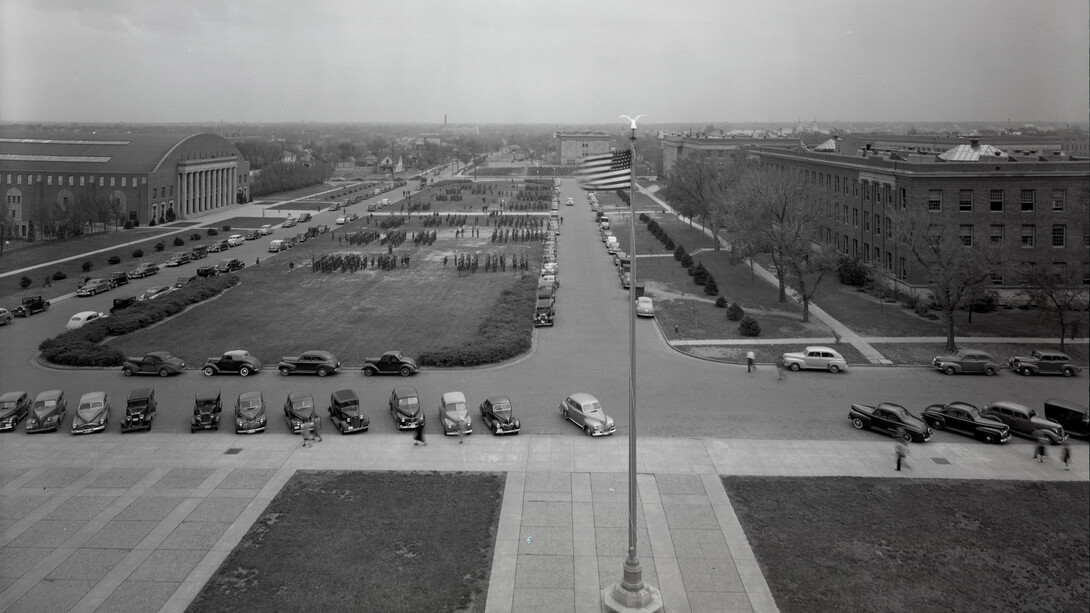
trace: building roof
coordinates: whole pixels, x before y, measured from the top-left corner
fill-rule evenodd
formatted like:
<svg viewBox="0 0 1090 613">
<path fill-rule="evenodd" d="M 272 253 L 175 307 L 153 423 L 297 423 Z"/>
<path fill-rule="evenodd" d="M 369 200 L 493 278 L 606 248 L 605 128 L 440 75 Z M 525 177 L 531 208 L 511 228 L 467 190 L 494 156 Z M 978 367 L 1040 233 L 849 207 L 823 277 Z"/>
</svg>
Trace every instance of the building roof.
<svg viewBox="0 0 1090 613">
<path fill-rule="evenodd" d="M 13 133 L 0 129 L 0 170 L 12 170 L 46 172 L 109 172 L 113 173 L 136 172 L 153 172 L 169 154 L 185 141 L 201 135 L 195 134 L 149 134 L 139 133 L 117 134 L 82 133 L 63 134 L 49 133 L 49 138 L 42 138 L 42 133 Z"/>
<path fill-rule="evenodd" d="M 971 144 L 962 144 L 954 147 L 939 155 L 939 159 L 946 161 L 955 161 L 957 162 L 968 161 L 976 162 L 982 159 L 986 160 L 1007 159 L 1007 154 L 995 147 L 987 144 L 981 145 L 978 141 L 974 140 Z"/>
</svg>

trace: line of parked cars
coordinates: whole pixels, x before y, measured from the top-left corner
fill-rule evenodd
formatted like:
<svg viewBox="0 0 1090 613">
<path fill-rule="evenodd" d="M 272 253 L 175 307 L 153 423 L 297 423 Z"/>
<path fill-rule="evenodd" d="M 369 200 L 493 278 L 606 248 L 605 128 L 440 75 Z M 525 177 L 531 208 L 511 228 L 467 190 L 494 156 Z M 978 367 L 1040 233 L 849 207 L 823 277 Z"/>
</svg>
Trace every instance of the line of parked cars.
<svg viewBox="0 0 1090 613">
<path fill-rule="evenodd" d="M 851 404 L 849 411 L 850 422 L 855 428 L 879 431 L 902 439 L 907 442 L 925 442 L 931 439 L 935 431 L 944 430 L 971 437 L 990 444 L 1006 443 L 1014 435 L 1037 440 L 1045 440 L 1054 445 L 1067 440 L 1069 434 L 1082 437 L 1090 436 L 1090 409 L 1080 404 L 1060 399 L 1053 398 L 1045 401 L 1043 406 L 1044 416 L 1039 416 L 1036 410 L 1018 403 L 1006 401 L 991 402 L 982 409 L 968 402 L 958 401 L 930 405 L 923 409 L 921 416 L 917 416 L 899 404 L 886 402 L 875 405 Z"/>
<path fill-rule="evenodd" d="M 320 350 L 309 350 L 294 356 L 282 357 L 275 368 L 283 376 L 298 374 L 312 374 L 323 377 L 340 372 L 342 364 L 331 352 Z M 164 377 L 180 373 L 188 367 L 185 362 L 165 351 L 154 351 L 141 356 L 127 358 L 120 369 L 126 376 L 149 374 Z M 246 350 L 236 349 L 226 351 L 220 355 L 207 358 L 199 370 L 205 375 L 234 374 L 247 377 L 260 371 L 263 366 L 262 362 Z M 366 358 L 361 369 L 365 376 L 389 374 L 407 377 L 417 373 L 419 368 L 415 359 L 404 355 L 399 351 L 388 351 L 378 357 Z"/>
<path fill-rule="evenodd" d="M 1080 373 L 1083 369 L 1073 361 L 1071 357 L 1062 352 L 1049 350 L 1035 350 L 1026 356 L 1014 356 L 1008 359 L 1005 364 L 1009 369 L 1025 376 L 1056 374 L 1070 377 Z M 963 374 L 981 374 L 992 376 L 998 373 L 1003 365 L 987 352 L 974 349 L 964 348 L 953 354 L 937 356 L 932 360 L 932 366 L 948 375 Z"/>
</svg>

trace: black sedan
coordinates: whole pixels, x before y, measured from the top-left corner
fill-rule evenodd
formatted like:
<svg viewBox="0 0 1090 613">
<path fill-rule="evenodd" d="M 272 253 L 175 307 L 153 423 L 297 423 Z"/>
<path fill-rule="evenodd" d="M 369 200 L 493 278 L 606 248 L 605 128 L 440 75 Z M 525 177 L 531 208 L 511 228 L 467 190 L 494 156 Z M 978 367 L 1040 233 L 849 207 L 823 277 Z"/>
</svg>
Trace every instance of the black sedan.
<svg viewBox="0 0 1090 613">
<path fill-rule="evenodd" d="M 957 401 L 945 404 L 933 404 L 923 410 L 922 417 L 934 430 L 946 430 L 974 437 L 990 444 L 1004 443 L 1010 440 L 1011 436 L 1009 426 L 998 421 L 983 417 L 977 407 L 965 402 Z"/>
<path fill-rule="evenodd" d="M 520 430 L 520 421 L 513 416 L 512 404 L 508 396 L 492 396 L 483 401 L 479 408 L 482 421 L 495 435 L 508 434 L 518 434 Z"/>
<path fill-rule="evenodd" d="M 933 431 L 920 419 L 912 414 L 902 406 L 891 403 L 881 403 L 876 406 L 857 404 L 852 404 L 849 413 L 849 417 L 853 426 L 858 429 L 871 429 L 881 431 L 900 438 L 906 442 L 925 442 L 932 437 Z"/>
</svg>

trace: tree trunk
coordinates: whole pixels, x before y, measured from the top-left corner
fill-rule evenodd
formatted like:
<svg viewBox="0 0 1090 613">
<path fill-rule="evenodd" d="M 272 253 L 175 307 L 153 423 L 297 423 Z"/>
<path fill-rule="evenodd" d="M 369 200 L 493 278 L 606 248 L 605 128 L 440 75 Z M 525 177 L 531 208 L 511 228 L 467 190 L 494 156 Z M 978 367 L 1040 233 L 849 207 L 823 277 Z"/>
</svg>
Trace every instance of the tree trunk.
<svg viewBox="0 0 1090 613">
<path fill-rule="evenodd" d="M 947 332 L 946 349 L 951 352 L 957 352 L 957 347 L 955 343 L 954 316 L 954 310 L 948 307 L 945 312 L 947 327 Z"/>
<path fill-rule="evenodd" d="M 803 308 L 802 317 L 802 322 L 807 324 L 810 320 L 810 316 L 809 307 L 810 302 L 808 297 L 804 293 L 802 296 L 802 304 Z"/>
<path fill-rule="evenodd" d="M 785 303 L 787 301 L 786 288 L 786 284 L 783 272 L 777 268 L 777 277 L 779 289 L 778 301 L 781 303 Z"/>
</svg>

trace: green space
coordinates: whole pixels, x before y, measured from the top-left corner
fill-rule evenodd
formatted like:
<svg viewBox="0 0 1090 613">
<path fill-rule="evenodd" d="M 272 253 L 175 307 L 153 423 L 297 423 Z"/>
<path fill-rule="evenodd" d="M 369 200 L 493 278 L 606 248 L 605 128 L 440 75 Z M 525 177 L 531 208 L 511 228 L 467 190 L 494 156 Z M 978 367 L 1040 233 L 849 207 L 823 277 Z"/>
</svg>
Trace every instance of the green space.
<svg viewBox="0 0 1090 613">
<path fill-rule="evenodd" d="M 723 477 L 723 484 L 778 606 L 783 612 L 842 611 L 1018 611 L 1085 612 L 1090 604 L 1090 485 L 1084 482 L 1051 482 L 836 478 Z M 931 461 L 920 456 L 915 462 Z"/>
<path fill-rule="evenodd" d="M 348 472 L 300 470 L 293 475 L 198 594 L 187 610 L 193 613 L 231 611 L 248 612 L 285 611 L 484 612 L 505 476 L 493 473 Z"/>
</svg>

